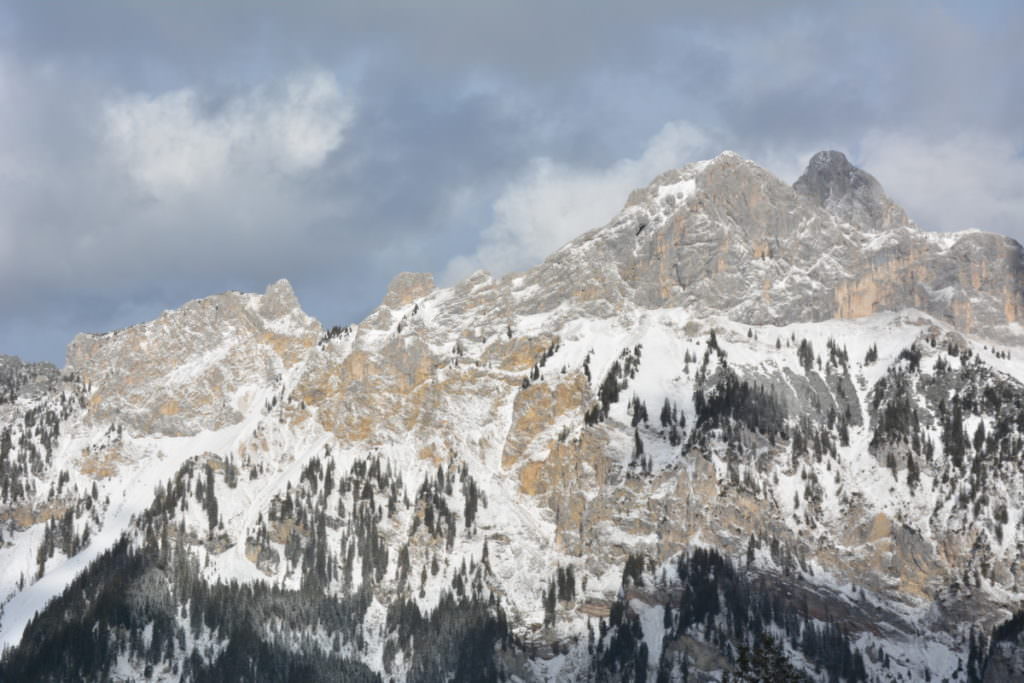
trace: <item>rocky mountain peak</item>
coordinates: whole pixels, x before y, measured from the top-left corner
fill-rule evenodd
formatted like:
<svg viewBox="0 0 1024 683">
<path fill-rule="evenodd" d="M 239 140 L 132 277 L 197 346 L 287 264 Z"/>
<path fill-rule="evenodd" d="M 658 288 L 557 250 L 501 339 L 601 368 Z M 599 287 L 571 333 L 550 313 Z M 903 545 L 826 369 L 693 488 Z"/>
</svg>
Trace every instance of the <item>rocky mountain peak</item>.
<svg viewBox="0 0 1024 683">
<path fill-rule="evenodd" d="M 527 275 L 525 282 L 545 294 L 522 301 L 523 314 L 554 309 L 566 298 L 574 298 L 592 314 L 613 315 L 628 301 L 645 308 L 682 307 L 708 314 L 721 314 L 742 323 L 780 325 L 837 318 L 859 318 L 885 311 L 920 309 L 971 332 L 1004 341 L 1021 339 L 1018 323 L 1024 304 L 1020 245 L 999 236 L 977 232 L 941 234 L 920 230 L 885 193 L 880 183 L 836 150 L 816 153 L 802 177 L 792 187 L 755 163 L 730 152 L 663 173 L 644 188 L 634 191 L 623 209 L 609 224 L 580 236 Z"/>
<path fill-rule="evenodd" d="M 383 302 L 385 306 L 396 308 L 403 306 L 432 292 L 435 287 L 433 276 L 429 273 L 402 272 L 396 275 L 390 282 Z"/>
<path fill-rule="evenodd" d="M 135 430 L 172 435 L 193 434 L 203 429 L 217 429 L 239 421 L 246 396 L 277 381 L 285 371 L 302 360 L 323 332 L 319 323 L 303 312 L 289 282 L 282 279 L 269 286 L 263 295 L 228 292 L 188 302 L 176 310 L 166 311 L 156 320 L 106 334 L 78 334 L 68 348 L 68 366 L 93 385 L 92 418 L 100 420 L 119 420 Z M 225 395 L 238 397 L 238 406 L 222 399 Z"/>
<path fill-rule="evenodd" d="M 877 230 L 909 223 L 909 219 L 887 196 L 878 180 L 865 171 L 853 165 L 841 151 L 826 150 L 817 153 L 811 158 L 805 171 L 793 186 L 795 191 L 840 218 L 861 228 Z"/>
<path fill-rule="evenodd" d="M 268 286 L 260 301 L 259 311 L 262 316 L 269 319 L 280 318 L 301 309 L 299 301 L 289 281 L 283 278 Z"/>
<path fill-rule="evenodd" d="M 793 186 L 800 193 L 816 200 L 820 205 L 825 206 L 830 201 L 835 201 L 853 193 L 858 193 L 880 200 L 884 195 L 881 185 L 873 176 L 851 164 L 844 153 L 834 150 L 825 150 L 817 153 L 811 158 L 804 172 Z"/>
</svg>

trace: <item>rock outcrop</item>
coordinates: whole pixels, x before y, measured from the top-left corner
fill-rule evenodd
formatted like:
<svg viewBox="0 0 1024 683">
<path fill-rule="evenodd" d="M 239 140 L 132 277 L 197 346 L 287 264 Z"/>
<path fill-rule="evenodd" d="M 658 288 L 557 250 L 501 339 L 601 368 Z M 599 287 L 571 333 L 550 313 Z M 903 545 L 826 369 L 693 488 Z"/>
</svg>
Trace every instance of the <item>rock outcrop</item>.
<svg viewBox="0 0 1024 683">
<path fill-rule="evenodd" d="M 973 628 L 987 633 L 1024 599 L 1024 514 L 1018 501 L 1024 477 L 1024 370 L 1010 356 L 1024 354 L 1022 253 L 1011 239 L 979 232 L 938 235 L 917 228 L 874 179 L 837 152 L 821 152 L 793 187 L 733 153 L 664 173 L 632 195 L 614 220 L 571 241 L 532 270 L 496 278 L 480 271 L 453 287 L 437 289 L 430 274 L 399 273 L 366 321 L 327 332 L 303 312 L 288 282 L 278 281 L 260 295 L 231 292 L 188 303 L 149 323 L 102 335 L 78 335 L 67 352 L 73 397 L 58 394 L 50 368 L 37 372 L 45 399 L 44 431 L 28 401 L 13 407 L 0 476 L 35 477 L 0 508 L 19 533 L 71 511 L 101 509 L 89 519 L 155 539 L 154 516 L 165 515 L 169 538 L 203 560 L 194 569 L 209 580 L 258 580 L 328 596 L 359 594 L 371 606 L 354 642 L 335 645 L 380 671 L 409 661 L 382 657 L 399 639 L 375 649 L 352 644 L 381 636 L 396 609 L 434 610 L 449 586 L 486 591 L 535 654 L 514 664 L 523 677 L 586 677 L 587 619 L 646 615 L 649 644 L 717 668 L 731 665 L 708 628 L 676 633 L 656 611 L 684 602 L 680 560 L 696 548 L 714 548 L 733 563 L 780 610 L 833 626 L 866 652 L 873 668 L 918 678 L 936 652 L 948 677 Z M 126 498 L 124 481 L 151 482 L 148 470 L 178 479 L 156 494 L 157 513 Z M 990 676 L 1009 675 L 1019 664 L 1006 644 L 994 645 Z M 549 587 L 568 567 L 580 577 L 579 593 Z M 0 576 L 0 594 L 18 595 L 20 567 Z M 42 576 L 54 562 L 41 552 Z"/>
<path fill-rule="evenodd" d="M 323 332 L 320 324 L 302 311 L 289 283 L 283 279 L 269 286 L 263 295 L 230 292 L 190 302 L 175 311 L 167 311 L 155 321 L 104 334 L 79 334 L 68 346 L 68 366 L 92 386 L 89 417 L 94 421 L 123 424 L 140 434 L 189 435 L 204 429 L 215 430 L 240 421 L 243 412 L 255 407 L 246 403 L 257 389 L 279 382 L 283 373 L 304 359 Z"/>
<path fill-rule="evenodd" d="M 660 176 L 647 188 L 633 193 L 624 210 L 608 225 L 585 234 L 559 250 L 544 264 L 526 274 L 524 285 L 538 284 L 543 296 L 520 309 L 551 310 L 568 296 L 588 305 L 587 309 L 600 314 L 602 307 L 595 300 L 613 304 L 629 300 L 647 308 L 682 306 L 706 314 L 722 314 L 741 322 L 760 325 L 859 317 L 916 307 L 966 332 L 1016 344 L 1024 340 L 1024 329 L 1017 324 L 1024 307 L 1024 254 L 1017 242 L 1002 236 L 974 231 L 939 235 L 921 230 L 885 195 L 875 178 L 851 165 L 838 151 L 816 154 L 804 175 L 792 188 L 758 166 L 731 153 Z"/>
</svg>

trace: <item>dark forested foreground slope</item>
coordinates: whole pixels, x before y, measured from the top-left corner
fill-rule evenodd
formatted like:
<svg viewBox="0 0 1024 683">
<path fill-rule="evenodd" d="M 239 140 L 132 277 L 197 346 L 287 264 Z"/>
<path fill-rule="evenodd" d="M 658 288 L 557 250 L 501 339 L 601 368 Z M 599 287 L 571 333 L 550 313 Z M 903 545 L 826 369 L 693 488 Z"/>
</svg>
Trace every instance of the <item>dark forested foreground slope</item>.
<svg viewBox="0 0 1024 683">
<path fill-rule="evenodd" d="M 436 289 L 429 275 L 399 274 L 380 307 L 359 325 L 326 329 L 303 312 L 286 281 L 260 295 L 231 292 L 187 303 L 147 324 L 72 341 L 65 370 L 0 359 L 0 680 L 385 681 L 1024 680 L 1024 508 L 1024 340 L 1021 248 L 1009 239 L 976 231 L 939 235 L 919 230 L 870 177 L 836 153 L 819 153 L 792 188 L 732 153 L 666 173 L 633 194 L 613 221 L 576 239 L 527 272 L 496 279 L 482 272 L 449 289 Z"/>
</svg>

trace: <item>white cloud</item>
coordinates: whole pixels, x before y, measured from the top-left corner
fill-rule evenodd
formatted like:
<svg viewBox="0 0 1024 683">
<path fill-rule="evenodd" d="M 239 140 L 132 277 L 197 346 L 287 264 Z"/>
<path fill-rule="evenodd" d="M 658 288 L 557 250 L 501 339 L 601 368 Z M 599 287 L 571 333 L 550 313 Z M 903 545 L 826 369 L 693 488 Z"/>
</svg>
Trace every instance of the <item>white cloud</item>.
<svg viewBox="0 0 1024 683">
<path fill-rule="evenodd" d="M 205 110 L 200 94 L 190 88 L 156 95 L 140 94 L 119 97 L 107 102 L 104 111 L 105 138 L 114 159 L 141 186 L 161 200 L 180 192 L 207 188 L 237 174 L 274 173 L 292 175 L 317 168 L 341 145 L 344 133 L 353 119 L 353 107 L 341 92 L 333 75 L 321 70 L 294 75 L 281 86 L 255 88 L 213 109 Z"/>
<path fill-rule="evenodd" d="M 914 134 L 875 131 L 866 135 L 860 146 L 860 165 L 878 179 L 891 197 L 905 208 L 910 216 L 924 228 L 948 231 L 972 227 L 1007 234 L 1019 240 L 1024 237 L 1024 159 L 1018 154 L 1013 140 L 982 132 L 965 132 L 955 136 L 936 139 Z"/>
<path fill-rule="evenodd" d="M 0 50 L 0 106 L 0 135 L 0 312 L 35 317 L 33 311 L 65 290 L 85 300 L 166 300 L 203 294 L 240 283 L 268 281 L 324 266 L 331 254 L 360 237 L 345 229 L 353 195 L 342 183 L 348 177 L 342 153 L 356 113 L 353 100 L 329 71 L 313 70 L 287 74 L 252 87 L 225 92 L 208 83 L 178 90 L 124 94 L 107 83 L 85 79 L 65 65 L 41 66 L 7 57 Z"/>
<path fill-rule="evenodd" d="M 499 274 L 534 265 L 560 246 L 587 230 L 603 225 L 623 206 L 630 191 L 647 184 L 661 172 L 696 160 L 708 150 L 709 140 L 704 132 L 685 122 L 670 122 L 649 141 L 642 155 L 638 159 L 623 158 L 604 168 L 580 168 L 562 164 L 545 157 L 532 159 L 527 171 L 507 185 L 493 204 L 493 222 L 483 231 L 480 244 L 475 253 L 456 257 L 449 262 L 443 276 L 444 282 L 454 282 L 480 267 Z"/>
</svg>

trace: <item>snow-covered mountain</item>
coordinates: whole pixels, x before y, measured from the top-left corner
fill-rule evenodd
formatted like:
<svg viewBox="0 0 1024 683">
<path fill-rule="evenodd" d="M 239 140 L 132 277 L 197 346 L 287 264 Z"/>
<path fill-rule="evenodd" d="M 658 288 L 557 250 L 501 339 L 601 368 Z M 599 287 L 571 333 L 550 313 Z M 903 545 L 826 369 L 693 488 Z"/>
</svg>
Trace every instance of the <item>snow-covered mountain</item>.
<svg viewBox="0 0 1024 683">
<path fill-rule="evenodd" d="M 715 680 L 759 667 L 794 668 L 813 680 L 1009 680 L 1024 676 L 1021 654 L 1024 538 L 1024 260 L 1018 243 L 976 231 L 941 235 L 918 229 L 872 177 L 835 152 L 820 152 L 792 188 L 753 163 L 730 153 L 660 175 L 606 225 L 582 235 L 531 270 L 496 279 L 481 271 L 447 290 L 422 273 L 397 275 L 380 306 L 359 325 L 327 330 L 303 312 L 287 281 L 275 282 L 263 295 L 226 293 L 186 304 L 154 321 L 108 334 L 76 336 L 63 371 L 0 358 L 0 643 L 11 648 L 0 666 L 2 680 L 34 679 L 305 680 Z"/>
</svg>

